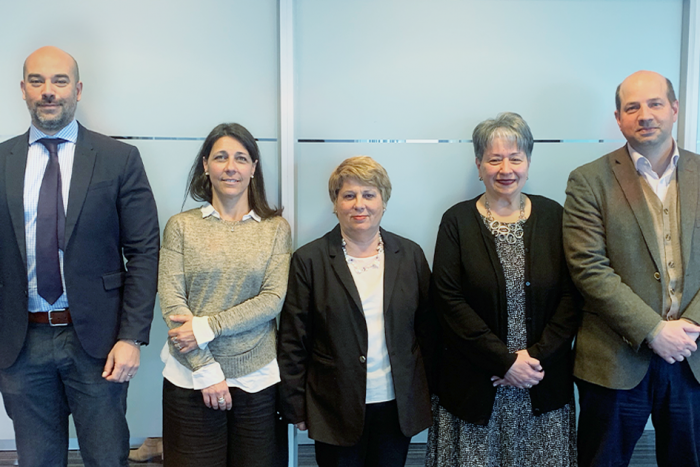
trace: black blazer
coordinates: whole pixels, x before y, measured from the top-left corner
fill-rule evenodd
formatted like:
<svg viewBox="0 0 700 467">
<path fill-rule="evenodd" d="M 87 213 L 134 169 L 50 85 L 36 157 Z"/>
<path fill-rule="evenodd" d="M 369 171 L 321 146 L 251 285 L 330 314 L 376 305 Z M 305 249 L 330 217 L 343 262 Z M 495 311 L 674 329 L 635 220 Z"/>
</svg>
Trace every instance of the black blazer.
<svg viewBox="0 0 700 467">
<path fill-rule="evenodd" d="M 281 314 L 278 358 L 282 381 L 280 389 L 284 416 L 292 423 L 306 422 L 311 438 L 328 444 L 349 446 L 357 443 L 363 431 L 366 389 L 366 365 L 364 361 L 368 346 L 367 329 L 359 295 L 342 251 L 340 229 L 338 225 L 332 231 L 296 251 L 292 259 L 286 300 Z M 430 270 L 422 251 L 416 243 L 381 229 L 385 258 L 384 283 L 384 307 L 385 329 L 401 429 L 404 435 L 411 436 L 430 426 L 432 420 L 427 382 L 419 339 L 430 336 L 428 301 Z"/>
<path fill-rule="evenodd" d="M 437 239 L 433 273 L 435 306 L 442 325 L 443 341 L 438 388 L 441 405 L 455 415 L 471 423 L 486 424 L 491 414 L 496 391 L 489 379 L 494 375 L 503 377 L 517 357 L 507 349 L 507 311 L 505 277 L 497 254 L 494 237 L 486 227 L 476 207 L 477 198 L 453 206 L 443 216 Z M 557 203 L 541 196 L 529 195 L 532 205 L 531 214 L 524 226 L 527 349 L 530 356 L 539 360 L 545 372 L 544 380 L 529 390 L 535 416 L 561 407 L 571 400 L 573 391 L 571 346 L 580 318 L 577 294 L 569 276 L 562 245 L 562 207 Z"/>
<path fill-rule="evenodd" d="M 78 337 L 86 352 L 96 358 L 105 358 L 118 339 L 135 339 L 148 342 L 156 291 L 159 242 L 159 231 L 155 203 L 138 150 L 134 147 L 90 131 L 80 126 L 75 150 L 65 226 L 64 276 L 71 314 Z M 28 148 L 28 132 L 0 144 L 0 323 L 0 368 L 7 368 L 14 363 L 24 343 L 28 324 L 28 292 L 23 193 L 24 177 Z"/>
</svg>

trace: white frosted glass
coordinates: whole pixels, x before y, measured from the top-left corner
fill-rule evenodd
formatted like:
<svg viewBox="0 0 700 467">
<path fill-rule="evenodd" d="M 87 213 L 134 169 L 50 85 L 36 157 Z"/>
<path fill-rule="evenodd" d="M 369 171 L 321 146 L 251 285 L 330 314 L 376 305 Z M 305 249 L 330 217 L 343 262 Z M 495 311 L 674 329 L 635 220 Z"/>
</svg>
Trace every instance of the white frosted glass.
<svg viewBox="0 0 700 467">
<path fill-rule="evenodd" d="M 29 123 L 29 117 L 21 97 L 19 85 L 23 61 L 30 52 L 43 45 L 56 45 L 73 54 L 79 63 L 84 84 L 83 98 L 78 108 L 78 117 L 86 126 L 111 135 L 152 136 L 200 136 L 222 121 L 240 121 L 257 137 L 276 138 L 278 123 L 278 83 L 277 0 L 202 0 L 195 2 L 184 0 L 124 0 L 117 2 L 70 0 L 59 2 L 39 0 L 31 2 L 0 1 L 0 16 L 5 22 L 0 31 L 0 135 L 23 133 Z"/>
<path fill-rule="evenodd" d="M 391 179 L 393 190 L 381 226 L 388 230 L 411 239 L 421 245 L 428 259 L 432 263 L 435 242 L 441 217 L 446 210 L 456 203 L 476 196 L 483 192 L 483 183 L 478 180 L 473 147 L 469 144 L 323 144 L 303 143 L 297 145 L 297 247 L 319 237 L 335 226 L 337 222 L 327 190 L 327 181 L 334 168 L 345 158 L 362 154 L 371 156 L 385 167 Z M 523 192 L 547 196 L 563 204 L 568 176 L 571 170 L 620 147 L 622 143 L 548 143 L 535 145 L 529 177 Z"/>
<path fill-rule="evenodd" d="M 299 138 L 357 139 L 390 138 L 428 138 L 451 139 L 468 138 L 475 124 L 504 110 L 521 113 L 540 139 L 617 139 L 619 134 L 613 118 L 615 87 L 629 74 L 640 69 L 654 69 L 679 84 L 682 0 L 513 0 L 355 1 L 299 0 L 296 4 L 297 125 Z"/>
</svg>

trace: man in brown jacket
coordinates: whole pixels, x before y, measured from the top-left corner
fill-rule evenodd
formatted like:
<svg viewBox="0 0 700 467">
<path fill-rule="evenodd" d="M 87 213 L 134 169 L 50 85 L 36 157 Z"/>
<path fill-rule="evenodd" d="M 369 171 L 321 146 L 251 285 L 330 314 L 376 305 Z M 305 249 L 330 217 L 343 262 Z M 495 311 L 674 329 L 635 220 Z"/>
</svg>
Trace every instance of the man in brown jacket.
<svg viewBox="0 0 700 467">
<path fill-rule="evenodd" d="M 579 390 L 581 409 L 579 425 L 579 465 L 626 465 L 651 413 L 656 430 L 658 466 L 700 465 L 700 358 L 696 352 L 700 318 L 700 156 L 679 148 L 671 135 L 679 111 L 671 82 L 655 72 L 639 71 L 626 78 L 617 89 L 615 118 L 628 143 L 623 147 L 573 171 L 569 177 L 563 222 L 565 249 L 573 279 L 585 298 L 583 322 L 577 337 L 574 372 Z"/>
</svg>

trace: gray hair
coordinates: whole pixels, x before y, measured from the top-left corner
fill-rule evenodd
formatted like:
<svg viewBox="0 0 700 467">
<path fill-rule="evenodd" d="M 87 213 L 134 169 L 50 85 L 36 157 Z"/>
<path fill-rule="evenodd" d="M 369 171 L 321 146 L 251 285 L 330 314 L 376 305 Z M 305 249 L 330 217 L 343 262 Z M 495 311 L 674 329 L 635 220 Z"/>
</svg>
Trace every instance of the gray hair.
<svg viewBox="0 0 700 467">
<path fill-rule="evenodd" d="M 519 150 L 524 152 L 529 162 L 534 144 L 534 140 L 530 128 L 523 118 L 519 114 L 512 112 L 504 112 L 497 115 L 496 119 L 490 119 L 483 121 L 476 126 L 473 132 L 472 137 L 475 154 L 477 159 L 481 161 L 485 152 L 494 139 L 498 138 L 502 138 L 512 142 L 515 142 Z"/>
</svg>

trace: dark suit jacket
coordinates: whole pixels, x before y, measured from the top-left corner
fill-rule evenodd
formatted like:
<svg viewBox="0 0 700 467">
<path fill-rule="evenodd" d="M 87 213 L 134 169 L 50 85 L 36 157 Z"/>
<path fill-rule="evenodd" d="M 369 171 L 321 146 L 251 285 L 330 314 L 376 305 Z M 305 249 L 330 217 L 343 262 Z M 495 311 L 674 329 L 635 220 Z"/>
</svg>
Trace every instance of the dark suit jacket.
<svg viewBox="0 0 700 467">
<path fill-rule="evenodd" d="M 306 422 L 311 438 L 328 444 L 349 446 L 357 443 L 363 431 L 366 389 L 366 365 L 364 361 L 368 347 L 368 335 L 360 298 L 342 251 L 340 229 L 338 225 L 332 232 L 298 249 L 292 258 L 287 296 L 281 316 L 278 359 L 282 379 L 281 390 L 283 413 L 291 423 Z M 404 435 L 411 436 L 430 426 L 431 418 L 429 395 L 419 337 L 429 334 L 428 295 L 430 271 L 422 250 L 415 243 L 381 229 L 385 247 L 384 304 L 385 329 L 401 429 Z"/>
<path fill-rule="evenodd" d="M 87 130 L 80 125 L 75 151 L 65 224 L 64 272 L 67 295 L 76 333 L 84 349 L 94 358 L 105 358 L 118 339 L 135 339 L 148 342 L 156 291 L 159 237 L 155 202 L 137 148 Z M 24 177 L 28 148 L 28 132 L 0 144 L 0 324 L 0 369 L 13 365 L 23 345 L 27 331 L 28 293 L 23 193 Z"/>
<path fill-rule="evenodd" d="M 585 299 L 582 327 L 577 334 L 574 371 L 575 376 L 589 382 L 613 389 L 632 389 L 645 377 L 653 353 L 643 341 L 661 320 L 663 294 L 667 287 L 660 265 L 661 259 L 653 224 L 639 176 L 625 146 L 573 171 L 568 181 L 564 218 L 564 245 L 572 277 Z M 681 316 L 700 324 L 700 235 L 700 214 L 698 203 L 700 192 L 700 156 L 681 149 L 677 168 L 680 214 L 680 231 L 684 276 L 683 296 L 680 305 Z M 700 380 L 700 354 L 696 352 L 687 360 L 696 378 Z"/>
<path fill-rule="evenodd" d="M 471 423 L 486 424 L 491 414 L 496 392 L 490 380 L 493 375 L 503 377 L 517 358 L 507 348 L 508 320 L 505 278 L 492 233 L 486 227 L 477 209 L 475 198 L 453 206 L 443 216 L 437 239 L 433 275 L 435 307 L 443 327 L 443 344 L 438 389 L 441 405 L 456 416 Z M 529 390 L 535 416 L 562 407 L 571 400 L 573 391 L 571 343 L 581 318 L 577 295 L 568 273 L 563 251 L 561 230 L 562 208 L 558 203 L 540 196 L 528 195 L 532 203 L 531 214 L 524 226 L 525 266 L 525 305 L 527 349 L 530 356 L 539 360 L 545 372 L 544 380 Z"/>
</svg>

